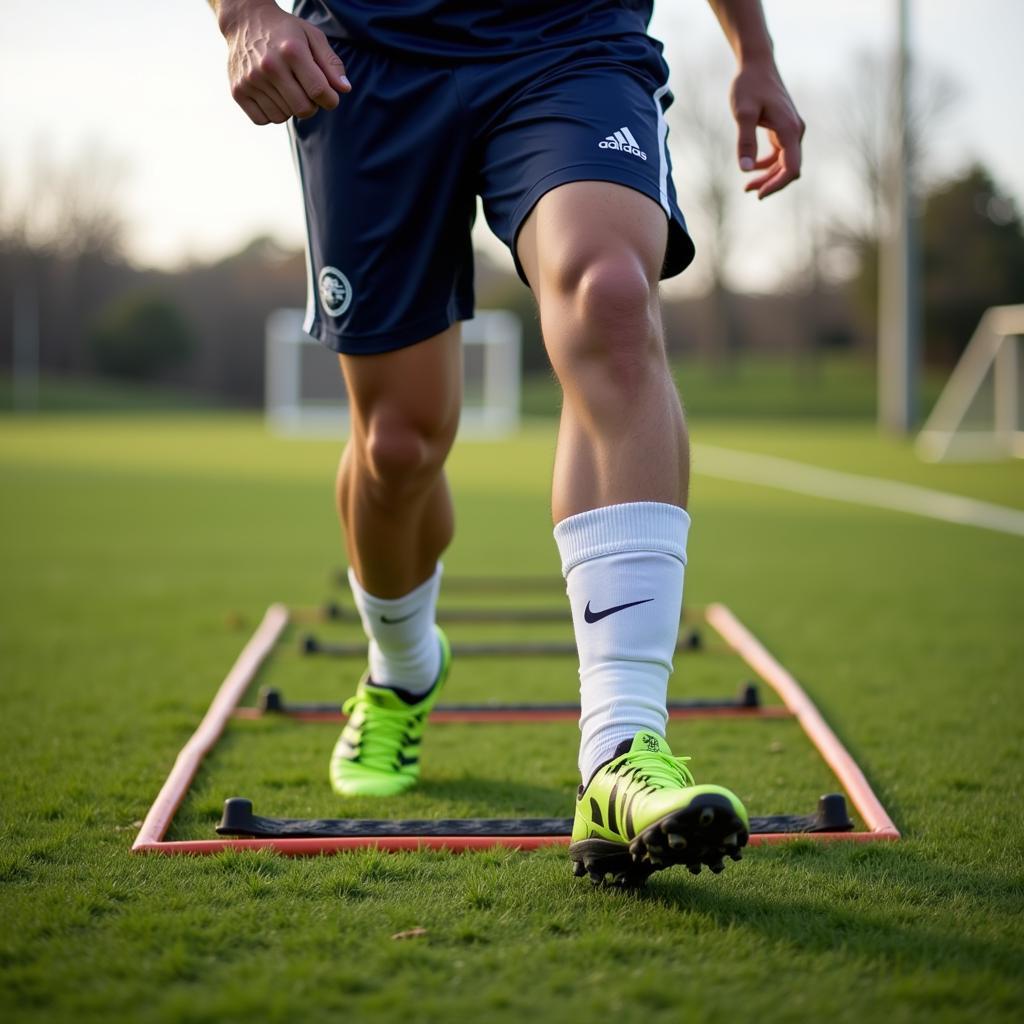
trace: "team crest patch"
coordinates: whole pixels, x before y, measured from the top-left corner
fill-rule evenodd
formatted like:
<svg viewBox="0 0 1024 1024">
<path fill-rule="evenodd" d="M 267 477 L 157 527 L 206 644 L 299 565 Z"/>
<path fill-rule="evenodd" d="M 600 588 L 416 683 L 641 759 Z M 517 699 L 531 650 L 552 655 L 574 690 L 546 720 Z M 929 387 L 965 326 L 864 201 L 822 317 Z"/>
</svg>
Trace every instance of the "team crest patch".
<svg viewBox="0 0 1024 1024">
<path fill-rule="evenodd" d="M 344 313 L 350 305 L 352 297 L 352 289 L 348 280 L 342 272 L 332 266 L 326 266 L 320 271 L 318 279 L 318 290 L 321 304 L 326 313 L 333 317 L 337 317 Z"/>
</svg>

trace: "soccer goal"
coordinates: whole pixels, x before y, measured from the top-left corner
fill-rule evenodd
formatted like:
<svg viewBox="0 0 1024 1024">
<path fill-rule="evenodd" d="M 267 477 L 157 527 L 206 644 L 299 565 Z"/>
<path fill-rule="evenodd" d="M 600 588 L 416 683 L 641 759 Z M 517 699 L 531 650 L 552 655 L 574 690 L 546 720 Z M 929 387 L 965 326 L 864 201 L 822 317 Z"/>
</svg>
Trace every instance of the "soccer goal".
<svg viewBox="0 0 1024 1024">
<path fill-rule="evenodd" d="M 984 314 L 919 435 L 916 442 L 917 454 L 926 461 L 976 461 L 1009 457 L 1024 458 L 1024 422 L 1021 403 L 1024 363 L 1020 351 L 1024 327 L 1024 305 L 991 307 Z"/>
<path fill-rule="evenodd" d="M 336 355 L 303 331 L 304 311 L 287 308 L 274 311 L 267 319 L 265 346 L 265 417 L 271 431 L 281 436 L 339 437 L 348 431 L 348 400 Z M 517 430 L 520 421 L 521 325 L 517 315 L 505 310 L 487 310 L 462 323 L 464 398 L 459 434 L 479 438 L 501 437 Z"/>
</svg>

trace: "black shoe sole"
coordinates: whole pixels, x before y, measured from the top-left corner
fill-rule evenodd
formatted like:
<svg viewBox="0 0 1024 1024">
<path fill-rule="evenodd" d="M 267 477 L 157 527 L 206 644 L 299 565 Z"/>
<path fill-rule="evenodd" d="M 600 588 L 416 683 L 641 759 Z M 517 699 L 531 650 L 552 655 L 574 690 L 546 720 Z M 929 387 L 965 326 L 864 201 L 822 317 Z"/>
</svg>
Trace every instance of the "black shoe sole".
<svg viewBox="0 0 1024 1024">
<path fill-rule="evenodd" d="M 695 797 L 686 808 L 669 814 L 652 824 L 627 844 L 600 839 L 583 840 L 570 845 L 569 852 L 576 878 L 588 875 L 595 886 L 611 885 L 623 888 L 641 888 L 652 873 L 676 865 L 685 865 L 692 874 L 699 874 L 703 864 L 716 874 L 723 870 L 725 857 L 738 862 L 742 857 L 741 848 L 747 844 L 749 837 L 747 829 L 727 798 L 719 794 L 702 794 Z"/>
</svg>

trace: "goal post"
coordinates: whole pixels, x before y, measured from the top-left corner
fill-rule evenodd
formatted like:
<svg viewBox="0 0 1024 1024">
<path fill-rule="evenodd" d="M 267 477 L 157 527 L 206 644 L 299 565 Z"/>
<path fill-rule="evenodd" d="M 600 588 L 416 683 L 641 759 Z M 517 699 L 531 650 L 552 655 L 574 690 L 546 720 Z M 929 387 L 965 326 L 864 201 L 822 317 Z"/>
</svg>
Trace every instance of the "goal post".
<svg viewBox="0 0 1024 1024">
<path fill-rule="evenodd" d="M 1021 404 L 1023 359 L 1020 351 L 1024 329 L 1024 305 L 992 307 L 985 312 L 916 440 L 916 452 L 925 461 L 976 461 L 1009 457 L 1024 458 L 1024 423 Z"/>
<path fill-rule="evenodd" d="M 349 422 L 348 398 L 335 354 L 303 331 L 304 310 L 284 307 L 271 313 L 266 322 L 265 353 L 265 418 L 269 429 L 280 436 L 303 437 L 339 437 L 348 432 Z M 520 423 L 521 353 L 522 326 L 516 314 L 506 310 L 484 310 L 462 323 L 463 381 L 464 398 L 460 424 L 460 436 L 485 439 L 501 437 L 517 431 Z"/>
</svg>

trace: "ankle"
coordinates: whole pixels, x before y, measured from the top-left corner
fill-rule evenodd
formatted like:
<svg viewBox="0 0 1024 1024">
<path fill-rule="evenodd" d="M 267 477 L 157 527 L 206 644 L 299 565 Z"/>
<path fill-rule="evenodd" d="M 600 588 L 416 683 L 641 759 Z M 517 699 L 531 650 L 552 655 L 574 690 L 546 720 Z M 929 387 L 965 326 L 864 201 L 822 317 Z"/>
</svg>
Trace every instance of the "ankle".
<svg viewBox="0 0 1024 1024">
<path fill-rule="evenodd" d="M 437 678 L 441 661 L 441 651 L 436 629 L 436 606 L 442 571 L 439 563 L 432 576 L 407 594 L 395 599 L 384 599 L 373 596 L 363 589 L 353 571 L 349 571 L 350 584 L 369 644 L 370 679 L 377 685 L 400 689 L 412 695 L 421 695 L 429 691 Z"/>
</svg>

